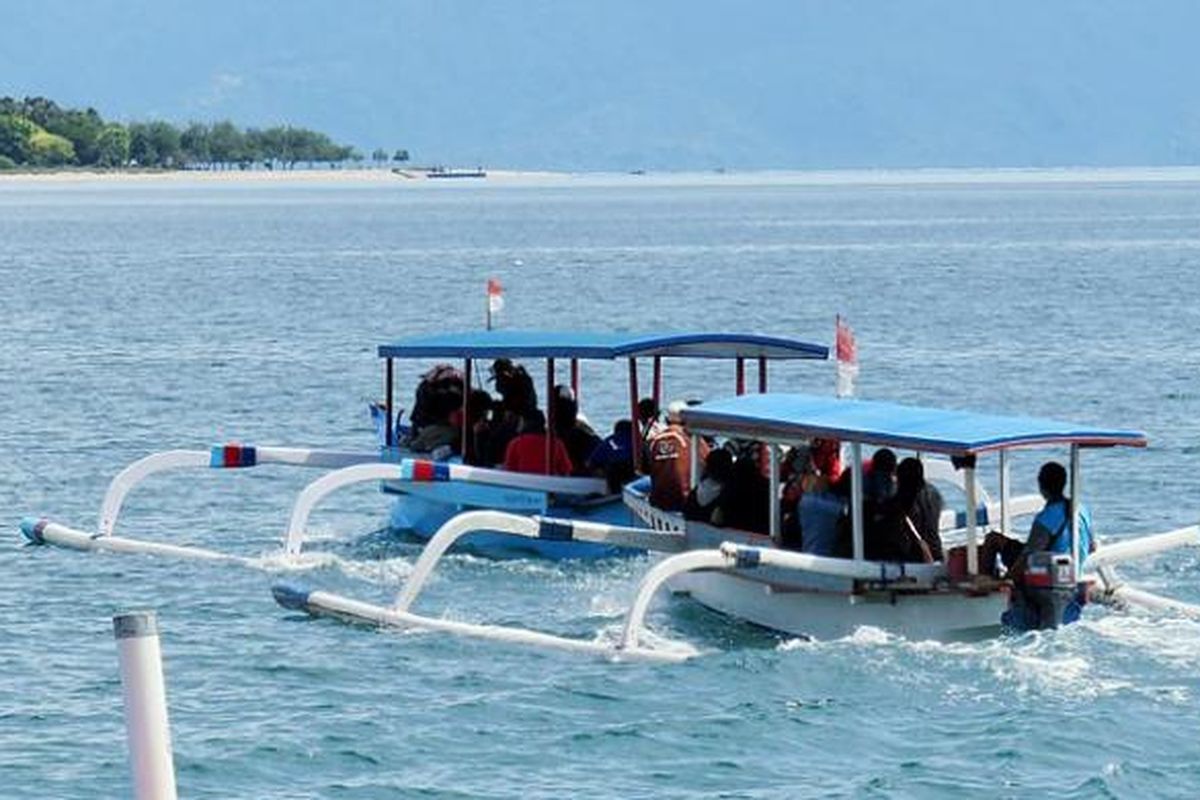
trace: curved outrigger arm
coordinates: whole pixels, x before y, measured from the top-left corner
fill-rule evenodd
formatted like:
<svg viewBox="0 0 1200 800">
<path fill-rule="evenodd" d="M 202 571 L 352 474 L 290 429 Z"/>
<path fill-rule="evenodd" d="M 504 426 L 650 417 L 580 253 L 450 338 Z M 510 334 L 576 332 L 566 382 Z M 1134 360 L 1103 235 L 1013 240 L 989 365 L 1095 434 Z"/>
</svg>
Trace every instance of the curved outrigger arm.
<svg viewBox="0 0 1200 800">
<path fill-rule="evenodd" d="M 1200 525 L 1193 525 L 1163 533 L 1129 539 L 1098 547 L 1085 561 L 1083 573 L 1094 571 L 1099 578 L 1103 588 L 1103 593 L 1099 600 L 1112 605 L 1141 607 L 1153 611 L 1163 611 L 1200 619 L 1200 606 L 1166 597 L 1132 587 L 1122 581 L 1114 570 L 1115 565 L 1131 560 L 1154 555 L 1184 546 L 1200 546 Z"/>
<path fill-rule="evenodd" d="M 379 462 L 379 452 L 353 452 L 283 447 L 258 447 L 230 444 L 215 446 L 207 450 L 192 450 L 178 449 L 152 454 L 132 463 L 115 476 L 109 486 L 102 502 L 96 536 L 101 537 L 111 536 L 125 499 L 132 489 L 151 475 L 169 471 L 197 468 L 238 469 L 270 464 L 329 469 L 367 462 Z"/>
<path fill-rule="evenodd" d="M 430 538 L 414 566 L 411 574 L 397 597 L 393 607 L 400 611 L 408 611 L 423 588 L 437 563 L 455 542 L 464 536 L 477 531 L 493 531 L 531 538 L 539 538 L 560 541 L 583 541 L 662 552 L 678 552 L 684 549 L 684 538 L 682 534 L 575 520 L 566 520 L 537 516 L 530 517 L 495 511 L 468 511 L 460 514 L 448 521 Z"/>
<path fill-rule="evenodd" d="M 316 505 L 334 491 L 356 484 L 384 480 L 418 483 L 428 482 L 463 481 L 504 488 L 535 489 L 551 493 L 584 496 L 606 492 L 606 482 L 597 479 L 532 475 L 508 472 L 503 470 L 415 459 L 404 459 L 398 463 L 381 462 L 356 464 L 338 469 L 320 477 L 304 488 L 294 504 L 285 536 L 285 554 L 290 557 L 300 554 L 309 518 Z"/>
<path fill-rule="evenodd" d="M 285 555 L 289 557 L 299 555 L 307 525 L 308 519 L 316 505 L 325 497 L 338 489 L 359 483 L 383 480 L 397 479 L 401 477 L 400 466 L 393 463 L 378 462 L 352 465 L 335 470 L 324 475 L 305 486 L 294 504 L 287 529 L 284 537 Z"/>
</svg>

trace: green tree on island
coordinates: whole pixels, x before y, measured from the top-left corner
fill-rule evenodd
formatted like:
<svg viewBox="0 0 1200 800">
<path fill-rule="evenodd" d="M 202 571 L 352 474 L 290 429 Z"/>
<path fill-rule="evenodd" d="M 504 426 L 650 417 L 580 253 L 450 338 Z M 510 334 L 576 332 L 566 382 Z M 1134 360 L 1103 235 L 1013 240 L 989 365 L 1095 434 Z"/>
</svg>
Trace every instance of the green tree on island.
<svg viewBox="0 0 1200 800">
<path fill-rule="evenodd" d="M 127 165 L 130 160 L 130 134 L 126 128 L 118 124 L 111 123 L 104 126 L 97 138 L 97 165 L 105 167 L 119 167 Z"/>
<path fill-rule="evenodd" d="M 0 97 L 0 169 L 27 167 L 93 166 L 102 168 L 227 169 L 236 166 L 245 170 L 257 163 L 266 168 L 294 168 L 297 163 L 339 165 L 347 161 L 360 162 L 363 155 L 353 148 L 335 143 L 324 133 L 293 126 L 277 126 L 265 129 L 241 129 L 227 119 L 210 124 L 194 121 L 182 129 L 162 120 L 123 124 L 105 121 L 95 109 L 65 109 L 44 97 Z M 387 152 L 379 148 L 377 163 L 386 163 Z"/>
</svg>

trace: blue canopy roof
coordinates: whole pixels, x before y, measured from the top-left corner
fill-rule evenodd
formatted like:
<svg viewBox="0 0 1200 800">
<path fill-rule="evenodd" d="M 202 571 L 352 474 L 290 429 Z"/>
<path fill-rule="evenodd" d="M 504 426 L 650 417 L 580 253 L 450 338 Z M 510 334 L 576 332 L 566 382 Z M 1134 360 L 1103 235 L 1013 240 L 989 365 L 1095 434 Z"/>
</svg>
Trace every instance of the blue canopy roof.
<svg viewBox="0 0 1200 800">
<path fill-rule="evenodd" d="M 767 394 L 746 395 L 710 402 L 683 410 L 683 421 L 692 431 L 778 441 L 796 440 L 811 437 L 831 438 L 879 446 L 960 455 L 1012 448 L 1065 444 L 1093 446 L 1145 446 L 1146 438 L 1142 432 L 1104 429 L 1047 419 L 997 415 L 901 405 L 892 403 L 794 394 Z"/>
<path fill-rule="evenodd" d="M 615 358 L 654 356 L 726 359 L 765 357 L 771 359 L 828 359 L 828 347 L 792 339 L 751 334 L 703 332 L 665 333 L 521 331 L 515 330 L 481 331 L 477 330 L 416 337 L 380 346 L 378 351 L 381 358 L 569 358 L 610 360 Z"/>
</svg>

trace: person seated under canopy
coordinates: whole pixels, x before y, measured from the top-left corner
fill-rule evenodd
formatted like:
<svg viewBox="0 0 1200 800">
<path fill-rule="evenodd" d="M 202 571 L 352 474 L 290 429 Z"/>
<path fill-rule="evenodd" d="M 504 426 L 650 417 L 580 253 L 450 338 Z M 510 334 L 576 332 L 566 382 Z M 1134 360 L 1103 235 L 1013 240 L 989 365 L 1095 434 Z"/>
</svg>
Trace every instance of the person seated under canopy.
<svg viewBox="0 0 1200 800">
<path fill-rule="evenodd" d="M 682 423 L 682 412 L 687 406 L 686 402 L 676 401 L 669 406 L 667 427 L 653 436 L 649 443 L 647 471 L 651 479 L 650 503 L 660 509 L 671 511 L 682 510 L 691 484 L 691 451 L 690 438 Z M 701 437 L 698 441 L 697 463 L 702 466 L 708 455 L 709 447 Z"/>
<path fill-rule="evenodd" d="M 553 424 L 555 436 L 565 444 L 572 463 L 576 468 L 578 474 L 586 474 L 586 461 L 601 440 L 587 422 L 580 418 L 578 404 L 570 387 L 563 385 L 557 385 L 553 399 Z"/>
<path fill-rule="evenodd" d="M 546 464 L 547 446 L 547 438 L 545 416 L 539 409 L 531 409 L 522 417 L 517 436 L 508 443 L 504 460 L 503 468 L 510 471 L 534 474 L 548 474 L 558 476 L 570 476 L 573 471 L 572 463 L 563 442 L 557 437 L 551 437 L 551 462 L 549 471 Z"/>
<path fill-rule="evenodd" d="M 864 520 L 866 524 L 864 547 L 866 558 L 870 560 L 916 563 L 925 563 L 943 559 L 939 528 L 942 500 L 936 489 L 925 482 L 922 462 L 915 458 L 905 458 L 896 469 L 896 492 L 875 505 L 872 514 Z"/>
<path fill-rule="evenodd" d="M 450 365 L 440 363 L 423 376 L 416 390 L 414 406 L 410 415 L 411 435 L 405 443 L 413 452 L 426 453 L 442 450 L 458 452 L 461 446 L 461 416 L 456 417 L 456 412 L 461 412 L 464 386 L 462 373 Z"/>
</svg>

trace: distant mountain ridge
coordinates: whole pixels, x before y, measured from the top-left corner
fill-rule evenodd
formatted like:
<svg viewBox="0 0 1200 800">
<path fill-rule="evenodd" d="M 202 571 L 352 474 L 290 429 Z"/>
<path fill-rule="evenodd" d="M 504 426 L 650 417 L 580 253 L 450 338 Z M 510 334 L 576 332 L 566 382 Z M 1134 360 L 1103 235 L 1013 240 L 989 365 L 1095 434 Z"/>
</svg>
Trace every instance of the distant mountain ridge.
<svg viewBox="0 0 1200 800">
<path fill-rule="evenodd" d="M 536 169 L 672 169 L 1175 165 L 1200 163 L 1200 89 L 1194 32 L 1200 29 L 1200 4 L 1178 0 L 967 3 L 944 0 L 761 0 L 755 3 L 610 0 L 606 3 L 373 0 L 345 5 L 305 0 L 277 4 L 160 0 L 45 1 L 7 12 L 5 47 L 0 49 L 0 95 L 42 94 L 72 105 L 91 105 L 120 120 L 166 119 L 177 124 L 230 118 L 251 126 L 290 124 L 314 127 L 365 151 L 402 142 L 417 163 L 481 164 Z"/>
</svg>

